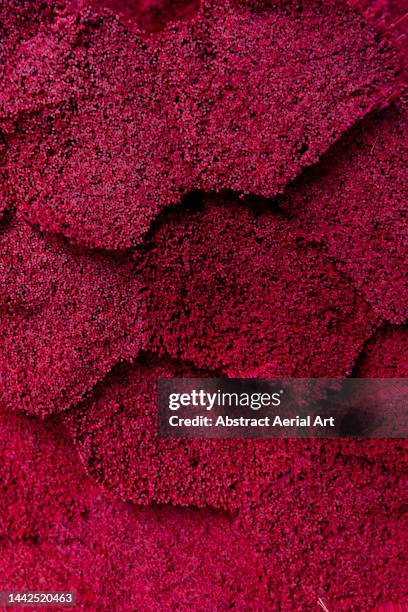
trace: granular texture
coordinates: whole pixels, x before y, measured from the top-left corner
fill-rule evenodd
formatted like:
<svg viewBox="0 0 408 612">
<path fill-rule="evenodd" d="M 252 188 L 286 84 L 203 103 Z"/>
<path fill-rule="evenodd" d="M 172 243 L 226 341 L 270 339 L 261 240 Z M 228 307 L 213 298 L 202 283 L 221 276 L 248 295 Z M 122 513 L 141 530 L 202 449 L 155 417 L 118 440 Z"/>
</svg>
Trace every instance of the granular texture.
<svg viewBox="0 0 408 612">
<path fill-rule="evenodd" d="M 42 234 L 20 219 L 5 225 L 2 235 L 0 294 L 2 335 L 1 388 L 7 405 L 41 415 L 67 408 L 78 400 L 119 361 L 136 357 L 143 347 L 192 362 L 198 367 L 234 376 L 296 376 L 342 376 L 350 372 L 363 345 L 378 324 L 378 318 L 319 250 L 297 238 L 287 220 L 268 206 L 222 201 L 218 198 L 194 210 L 175 210 L 153 231 L 143 248 L 134 254 L 110 255 L 70 245 L 62 238 Z M 238 240 L 240 244 L 239 252 L 234 251 Z"/>
<path fill-rule="evenodd" d="M 237 440 L 216 441 L 208 440 L 175 440 L 158 438 L 157 430 L 156 384 L 159 377 L 195 377 L 203 374 L 194 369 L 169 360 L 145 356 L 133 367 L 123 365 L 116 368 L 95 388 L 88 399 L 78 407 L 67 412 L 62 418 L 67 425 L 90 474 L 112 491 L 118 493 L 122 498 L 139 504 L 170 503 L 185 506 L 192 505 L 201 507 L 210 506 L 216 509 L 231 509 L 239 505 L 240 490 L 235 488 L 240 481 L 246 469 L 252 469 L 254 446 L 253 441 Z M 271 457 L 275 454 L 268 441 Z"/>
<path fill-rule="evenodd" d="M 359 366 L 356 371 L 356 376 L 360 377 L 375 378 L 392 378 L 396 377 L 403 378 L 408 378 L 408 327 L 406 326 L 384 326 L 373 336 L 364 348 L 364 350 L 359 360 Z"/>
<path fill-rule="evenodd" d="M 30 67 L 27 67 L 27 73 L 21 72 L 16 81 L 12 74 L 13 66 L 17 65 L 19 56 L 24 55 L 24 49 L 31 49 L 32 40 L 42 39 L 41 33 L 44 28 L 53 23 L 66 12 L 70 0 L 1 0 L 0 5 L 0 91 L 0 107 L 3 101 L 3 94 L 7 96 L 13 87 L 17 96 L 14 100 L 16 108 L 20 108 L 17 90 L 30 80 Z M 5 133 L 12 134 L 18 127 L 0 112 L 0 156 Z M 37 108 L 36 104 L 32 105 L 28 102 L 30 95 L 30 85 L 22 107 L 29 111 Z M 46 55 L 40 53 L 40 48 L 37 44 L 37 50 L 42 60 L 46 59 Z"/>
<path fill-rule="evenodd" d="M 247 510 L 242 512 L 250 522 L 251 527 L 258 535 L 258 550 L 264 550 L 271 564 L 268 568 L 273 582 L 268 584 L 271 591 L 277 583 L 278 572 L 282 570 L 287 580 L 283 591 L 288 597 L 292 596 L 297 604 L 285 604 L 280 609 L 303 610 L 305 603 L 318 590 L 328 609 L 365 612 L 381 601 L 402 603 L 379 605 L 378 611 L 404 611 L 408 604 L 405 586 L 408 580 L 407 567 L 406 531 L 404 525 L 406 498 L 407 446 L 405 440 L 346 440 L 301 442 L 302 450 L 292 445 L 292 462 L 279 476 L 281 487 L 271 480 L 269 486 L 260 486 L 262 506 L 255 514 L 255 503 L 249 501 Z M 386 326 L 380 329 L 366 345 L 355 371 L 357 377 L 407 377 L 407 327 Z M 365 587 L 361 581 L 363 576 L 370 575 L 366 601 L 360 598 Z M 356 567 L 360 566 L 360 575 L 349 581 Z"/>
<path fill-rule="evenodd" d="M 289 461 L 277 481 L 269 476 L 257 479 L 258 487 L 260 482 L 260 504 L 256 505 L 254 493 L 248 497 L 248 507 L 241 511 L 244 523 L 251 531 L 257 543 L 257 550 L 264 553 L 268 570 L 268 587 L 271 592 L 280 590 L 279 610 L 296 610 L 313 609 L 318 593 L 329 609 L 366 612 L 382 601 L 406 601 L 407 568 L 406 559 L 406 539 L 402 520 L 406 498 L 406 480 L 403 475 L 403 468 L 407 466 L 406 445 L 402 442 L 379 442 L 393 455 L 398 468 L 389 467 L 361 443 L 360 454 L 343 454 L 343 448 L 349 449 L 349 441 L 327 442 L 323 444 L 304 443 L 302 447 L 290 446 Z M 285 581 L 279 585 L 281 575 L 285 575 Z"/>
<path fill-rule="evenodd" d="M 407 377 L 408 336 L 404 323 L 407 319 L 406 110 L 401 101 L 390 107 L 404 80 L 398 67 L 406 62 L 405 2 L 392 0 L 246 0 L 169 2 L 165 0 L 5 0 L 0 6 L 0 396 L 0 589 L 77 590 L 79 610 L 316 610 L 320 598 L 330 611 L 366 612 L 386 601 L 406 601 L 406 540 L 404 531 L 406 444 L 399 440 L 175 440 L 158 438 L 156 387 L 158 377 L 230 376 Z"/>
<path fill-rule="evenodd" d="M 9 590 L 77 591 L 77 610 L 183 610 L 202 609 L 203 601 L 209 609 L 268 609 L 271 601 L 266 591 L 262 565 L 245 532 L 234 525 L 229 517 L 221 513 L 157 507 L 138 509 L 104 493 L 86 476 L 63 429 L 54 422 L 40 424 L 31 419 L 0 410 L 0 587 L 2 591 Z"/>
<path fill-rule="evenodd" d="M 408 71 L 407 73 L 408 63 L 408 0 L 349 0 L 349 4 L 362 12 L 369 23 L 370 23 L 379 31 L 380 35 L 389 38 L 393 45 L 399 52 L 405 70 L 403 75 L 407 83 Z"/>
<path fill-rule="evenodd" d="M 391 107 L 381 114 L 368 117 L 337 142 L 314 169 L 287 191 L 281 203 L 282 207 L 296 216 L 305 239 L 321 242 L 326 245 L 328 254 L 380 316 L 396 323 L 402 323 L 408 319 L 408 200 L 407 195 L 408 173 L 407 165 L 408 145 L 405 135 L 408 129 L 408 116 L 405 108 Z"/>
<path fill-rule="evenodd" d="M 170 21 L 191 20 L 198 11 L 200 3 L 199 0 L 76 0 L 77 6 L 82 8 L 87 7 L 91 7 L 96 12 L 110 11 L 129 23 L 133 23 L 139 27 L 143 31 L 149 34 L 162 30 Z"/>
<path fill-rule="evenodd" d="M 48 21 L 52 21 L 57 13 L 62 10 L 66 3 L 65 0 L 54 1 L 46 0 L 3 0 L 0 5 L 0 73 L 3 79 L 6 57 L 8 62 L 12 62 L 12 56 L 21 43 L 29 39 L 37 34 L 42 24 Z"/>
<path fill-rule="evenodd" d="M 13 200 L 10 191 L 10 186 L 9 186 L 7 173 L 0 167 L 0 223 L 10 207 Z"/>
<path fill-rule="evenodd" d="M 217 192 L 226 189 L 272 198 L 305 167 L 313 163 L 351 125 L 373 108 L 387 103 L 399 88 L 394 53 L 383 43 L 379 44 L 366 24 L 342 2 L 324 3 L 312 0 L 304 4 L 294 1 L 252 6 L 238 2 L 205 2 L 194 22 L 175 25 L 151 39 L 109 15 L 97 16 L 91 13 L 57 18 L 18 48 L 18 61 L 7 64 L 0 94 L 0 118 L 20 120 L 8 163 L 11 180 L 16 183 L 18 205 L 31 222 L 86 244 L 106 248 L 123 248 L 137 244 L 158 212 L 166 206 L 179 203 L 183 195 L 195 189 Z"/>
<path fill-rule="evenodd" d="M 23 222 L 14 220 L 4 227 L 0 236 L 1 253 L 0 258 L 2 273 L 0 277 L 1 345 L 0 373 L 2 401 L 13 408 L 22 408 L 28 412 L 42 416 L 52 411 L 64 409 L 79 399 L 119 360 L 137 354 L 144 338 L 144 318 L 138 290 L 140 285 L 134 275 L 132 262 L 125 257 L 114 258 L 101 252 L 90 255 L 79 248 L 74 248 L 58 237 L 44 236 Z"/>
<path fill-rule="evenodd" d="M 239 524 L 250 534 L 257 551 L 264 555 L 269 592 L 278 610 L 301 610 L 313 605 L 317 596 L 325 595 L 335 610 L 366 610 L 377 602 L 390 597 L 399 602 L 403 596 L 403 581 L 398 573 L 404 548 L 404 538 L 401 532 L 401 514 L 405 496 L 401 471 L 406 460 L 404 448 L 399 441 L 376 441 L 376 448 L 368 442 L 341 440 L 322 441 L 282 440 L 184 440 L 160 439 L 157 435 L 156 381 L 158 377 L 198 375 L 191 369 L 168 361 L 151 358 L 140 361 L 131 368 L 122 366 L 111 373 L 79 408 L 64 414 L 63 418 L 90 474 L 108 489 L 138 504 L 166 503 L 222 509 L 238 514 Z"/>
<path fill-rule="evenodd" d="M 353 373 L 356 378 L 408 378 L 408 326 L 398 326 L 384 325 L 374 334 L 366 344 L 358 359 Z M 362 460 L 367 454 L 385 469 L 392 469 L 399 473 L 406 473 L 406 456 L 407 445 L 405 440 L 382 440 L 373 439 L 355 442 L 348 440 L 344 447 L 344 454 L 359 454 Z"/>
<path fill-rule="evenodd" d="M 401 441 L 309 440 L 202 440 L 164 439 L 157 436 L 157 418 L 156 383 L 158 378 L 203 376 L 202 372 L 170 360 L 143 355 L 132 366 L 120 365 L 97 385 L 88 398 L 77 407 L 61 416 L 68 427 L 90 474 L 107 488 L 118 493 L 124 499 L 143 504 L 160 503 L 171 503 L 184 506 L 189 504 L 234 510 L 240 507 L 246 494 L 244 486 L 256 487 L 261 474 L 271 479 L 278 478 L 287 461 L 296 460 L 295 450 L 312 449 L 314 453 L 323 448 L 330 452 L 359 457 L 380 456 L 378 449 L 387 450 L 389 457 L 383 456 L 387 468 L 397 473 L 405 462 L 398 451 Z M 255 495 L 262 495 L 262 486 Z"/>
<path fill-rule="evenodd" d="M 234 200 L 204 198 L 201 206 L 199 201 L 188 210 L 176 209 L 158 221 L 145 243 L 145 250 L 139 254 L 141 270 L 146 288 L 145 297 L 151 336 L 151 349 L 194 364 L 199 367 L 234 377 L 264 377 L 287 376 L 336 377 L 350 373 L 356 357 L 378 322 L 378 317 L 364 300 L 358 296 L 350 283 L 339 273 L 321 250 L 297 234 L 296 227 L 268 203 L 240 203 Z"/>
</svg>

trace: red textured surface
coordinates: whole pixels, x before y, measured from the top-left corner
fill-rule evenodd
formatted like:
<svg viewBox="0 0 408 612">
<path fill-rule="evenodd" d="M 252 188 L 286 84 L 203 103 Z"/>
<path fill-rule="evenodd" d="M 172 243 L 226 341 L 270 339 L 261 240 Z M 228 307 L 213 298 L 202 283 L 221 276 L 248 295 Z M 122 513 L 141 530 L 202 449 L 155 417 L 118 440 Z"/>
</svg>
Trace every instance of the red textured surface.
<svg viewBox="0 0 408 612">
<path fill-rule="evenodd" d="M 224 509 L 237 514 L 243 527 L 251 533 L 256 549 L 264 554 L 269 589 L 277 600 L 277 610 L 299 610 L 316 602 L 316 593 L 325 594 L 334 609 L 349 610 L 365 610 L 376 601 L 392 597 L 398 601 L 403 597 L 404 583 L 397 571 L 405 545 L 400 522 L 405 496 L 401 471 L 406 460 L 406 449 L 400 441 L 332 441 L 174 440 L 157 438 L 155 383 L 158 377 L 197 374 L 190 368 L 183 368 L 174 363 L 147 359 L 132 368 L 120 367 L 106 379 L 80 408 L 69 412 L 64 417 L 89 473 L 111 491 L 138 504 L 167 503 Z"/>
<path fill-rule="evenodd" d="M 407 612 L 408 610 L 408 603 L 404 604 L 393 603 L 391 602 L 387 602 L 387 603 L 382 605 L 377 608 L 375 612 Z"/>
<path fill-rule="evenodd" d="M 268 203 L 240 203 L 235 200 L 206 199 L 201 203 L 198 195 L 191 210 L 178 209 L 161 219 L 150 235 L 141 259 L 142 272 L 147 290 L 145 294 L 152 338 L 150 346 L 155 350 L 229 376 L 273 377 L 277 375 L 284 376 L 337 377 L 350 373 L 356 357 L 379 319 L 364 300 L 358 297 L 352 286 L 338 273 L 323 252 L 297 235 L 295 226 Z"/>
<path fill-rule="evenodd" d="M 21 0 L 5 0 L 0 11 L 0 589 L 77 590 L 79 610 L 316 610 L 320 597 L 330 611 L 355 612 L 377 609 L 397 610 L 406 596 L 406 539 L 404 530 L 406 443 L 400 440 L 274 441 L 158 440 L 155 389 L 158 376 L 206 375 L 407 377 L 407 325 L 385 325 L 383 319 L 402 324 L 407 319 L 406 113 L 402 104 L 376 112 L 397 96 L 404 76 L 395 72 L 406 60 L 406 0 L 242 1 L 198 3 L 161 0 Z M 183 21 L 161 32 L 176 17 Z"/>
<path fill-rule="evenodd" d="M 175 210 L 149 236 L 149 241 L 134 257 L 93 254 L 67 244 L 63 239 L 43 235 L 20 220 L 5 227 L 1 241 L 3 273 L 0 284 L 1 326 L 3 338 L 0 387 L 7 405 L 41 415 L 67 408 L 78 400 L 118 361 L 137 356 L 144 347 L 192 362 L 197 366 L 232 376 L 343 376 L 350 373 L 358 354 L 378 323 L 378 317 L 318 249 L 299 240 L 290 223 L 266 204 L 248 204 L 207 200 L 198 210 Z M 241 246 L 239 253 L 234 249 L 238 240 Z"/>
<path fill-rule="evenodd" d="M 366 19 L 380 32 L 382 36 L 388 37 L 392 42 L 393 46 L 399 51 L 401 59 L 406 68 L 408 68 L 408 0 L 349 0 L 350 6 L 354 7 L 363 13 Z M 405 79 L 407 79 L 407 72 L 405 72 Z"/>
<path fill-rule="evenodd" d="M 46 237 L 22 222 L 15 221 L 6 225 L 0 235 L 1 261 L 2 273 L 0 277 L 0 325 L 2 341 L 0 349 L 0 389 L 3 402 L 13 409 L 17 407 L 41 416 L 53 411 L 64 409 L 77 401 L 116 363 L 123 358 L 136 356 L 144 340 L 145 317 L 138 291 L 142 285 L 133 272 L 133 266 L 129 260 L 100 253 L 90 256 L 87 252 L 67 245 L 65 241 L 57 237 Z"/>
<path fill-rule="evenodd" d="M 300 224 L 302 234 L 306 240 L 319 241 L 326 245 L 328 254 L 336 264 L 337 268 L 346 274 L 358 291 L 373 307 L 379 315 L 395 323 L 404 323 L 408 318 L 408 200 L 407 196 L 408 170 L 406 161 L 408 157 L 408 144 L 405 135 L 408 130 L 408 117 L 406 108 L 390 107 L 382 115 L 372 115 L 358 125 L 332 147 L 317 167 L 287 191 L 280 205 L 295 217 Z"/>
<path fill-rule="evenodd" d="M 360 358 L 360 362 L 357 371 L 357 376 L 369 378 L 392 378 L 397 377 L 404 378 L 408 378 L 408 326 L 385 326 L 377 332 L 367 344 Z"/>
<path fill-rule="evenodd" d="M 56 2 L 52 2 L 41 0 L 8 0 L 0 4 L 0 56 L 2 60 L 0 68 L 2 76 L 5 67 L 3 63 L 6 56 L 11 62 L 11 56 L 22 42 L 37 34 L 42 23 L 53 19 L 55 14 L 64 6 L 64 0 Z"/>
<path fill-rule="evenodd" d="M 77 609 L 86 610 L 185 610 L 200 609 L 203 603 L 210 609 L 245 609 L 249 602 L 257 609 L 267 609 L 270 604 L 259 556 L 249 542 L 248 533 L 235 526 L 228 516 L 215 512 L 175 509 L 170 507 L 138 509 L 104 493 L 86 476 L 64 432 L 55 422 L 44 425 L 1 410 L 0 418 L 0 590 L 77 590 Z"/>
<path fill-rule="evenodd" d="M 121 366 L 112 371 L 94 390 L 90 397 L 78 407 L 63 415 L 91 475 L 125 499 L 138 503 L 167 503 L 235 509 L 240 508 L 247 493 L 243 488 L 256 485 L 257 477 L 262 473 L 273 482 L 287 461 L 297 461 L 294 450 L 309 447 L 315 450 L 325 444 L 335 452 L 339 443 L 345 455 L 360 455 L 365 447 L 377 458 L 384 454 L 384 450 L 398 443 L 375 441 L 356 442 L 352 441 L 323 443 L 314 441 L 305 441 L 185 440 L 160 439 L 157 435 L 156 382 L 159 377 L 198 376 L 198 371 L 169 360 L 143 356 L 133 367 Z M 389 469 L 395 470 L 402 462 L 397 453 L 390 453 L 389 457 L 381 457 Z"/>
<path fill-rule="evenodd" d="M 0 170 L 0 222 L 5 215 L 7 210 L 9 209 L 11 203 L 11 199 L 7 177 L 7 173 Z"/>
<path fill-rule="evenodd" d="M 394 77 L 397 70 L 393 52 L 377 43 L 373 34 L 355 12 L 349 11 L 343 3 L 323 5 L 314 0 L 304 6 L 300 20 L 297 1 L 264 8 L 226 3 L 205 4 L 195 25 L 181 24 L 146 42 L 138 32 L 108 16 L 58 19 L 18 49 L 19 60 L 8 65 L 0 98 L 0 117 L 22 116 L 20 129 L 9 158 L 10 179 L 16 184 L 19 207 L 30 221 L 89 245 L 110 248 L 127 247 L 139 241 L 158 212 L 166 206 L 179 203 L 182 195 L 195 188 L 216 191 L 228 189 L 272 198 L 305 167 L 314 162 L 341 133 L 372 108 L 386 103 L 398 87 Z M 137 75 L 137 86 L 130 86 L 130 75 Z M 42 109 L 40 117 L 31 113 Z"/>
<path fill-rule="evenodd" d="M 122 19 L 136 25 L 146 32 L 150 33 L 162 30 L 169 22 L 192 19 L 198 11 L 200 4 L 199 0 L 74 0 L 78 8 L 92 7 L 95 12 L 100 12 L 111 11 Z"/>
</svg>

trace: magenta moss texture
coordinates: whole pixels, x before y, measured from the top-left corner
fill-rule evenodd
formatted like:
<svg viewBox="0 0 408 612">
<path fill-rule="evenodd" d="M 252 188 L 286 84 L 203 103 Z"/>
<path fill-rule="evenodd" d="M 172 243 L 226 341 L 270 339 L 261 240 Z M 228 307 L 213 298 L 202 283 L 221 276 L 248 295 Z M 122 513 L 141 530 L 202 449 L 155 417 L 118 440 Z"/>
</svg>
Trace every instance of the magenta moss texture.
<svg viewBox="0 0 408 612">
<path fill-rule="evenodd" d="M 157 436 L 157 379 L 164 377 L 324 377 L 408 378 L 407 13 L 406 0 L 18 0 L 0 1 L 0 591 L 76 591 L 78 610 L 101 612 L 315 611 L 362 612 L 405 610 L 408 603 L 405 529 L 407 444 L 399 439 L 264 440 L 164 439 Z"/>
<path fill-rule="evenodd" d="M 12 221 L 0 237 L 2 269 L 0 287 L 1 333 L 4 358 L 1 362 L 0 388 L 3 402 L 11 408 L 21 407 L 28 412 L 43 416 L 48 413 L 67 408 L 74 403 L 119 361 L 137 355 L 146 338 L 140 281 L 135 276 L 132 263 L 124 257 L 115 258 L 105 253 L 88 253 L 72 246 L 59 236 L 44 236 L 24 222 Z"/>
<path fill-rule="evenodd" d="M 70 441 L 63 430 L 54 422 L 46 425 L 2 412 L 0 416 L 1 429 L 0 448 L 0 527 L 1 589 L 28 590 L 33 588 L 60 591 L 69 588 L 77 593 L 78 610 L 170 610 L 183 605 L 185 609 L 198 609 L 204 601 L 209 609 L 236 607 L 243 610 L 249 601 L 259 609 L 267 609 L 270 602 L 262 569 L 261 558 L 248 540 L 248 534 L 226 514 L 164 507 L 137 508 L 105 493 L 85 475 Z"/>
<path fill-rule="evenodd" d="M 315 163 L 332 142 L 368 111 L 388 103 L 398 89 L 398 66 L 393 50 L 375 41 L 375 35 L 356 13 L 337 3 L 322 4 L 316 0 L 307 3 L 301 13 L 299 2 L 277 3 L 272 6 L 252 8 L 238 2 L 206 2 L 192 24 L 180 24 L 147 41 L 139 33 L 111 16 L 82 15 L 55 19 L 50 26 L 21 44 L 16 53 L 18 60 L 6 63 L 4 86 L 0 94 L 0 118 L 22 122 L 17 134 L 9 134 L 14 143 L 9 156 L 10 180 L 16 184 L 20 210 L 28 220 L 47 230 L 56 231 L 88 245 L 112 249 L 130 247 L 139 241 L 160 209 L 179 203 L 182 196 L 195 188 L 218 192 L 226 189 L 272 198 L 306 166 Z"/>
</svg>

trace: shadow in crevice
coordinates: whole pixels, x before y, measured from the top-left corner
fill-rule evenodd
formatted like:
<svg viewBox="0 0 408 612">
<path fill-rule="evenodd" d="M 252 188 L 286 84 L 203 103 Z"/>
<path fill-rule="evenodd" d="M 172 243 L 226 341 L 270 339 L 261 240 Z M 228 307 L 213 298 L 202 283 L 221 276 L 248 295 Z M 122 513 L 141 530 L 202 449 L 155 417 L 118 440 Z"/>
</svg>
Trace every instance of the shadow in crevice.
<svg viewBox="0 0 408 612">
<path fill-rule="evenodd" d="M 144 33 L 148 35 L 164 30 L 169 23 L 183 21 L 185 22 L 192 21 L 198 12 L 200 7 L 200 0 L 91 0 L 72 0 L 70 10 L 90 8 L 97 13 L 111 12 L 118 16 L 120 20 L 128 24 L 137 26 Z"/>
</svg>

